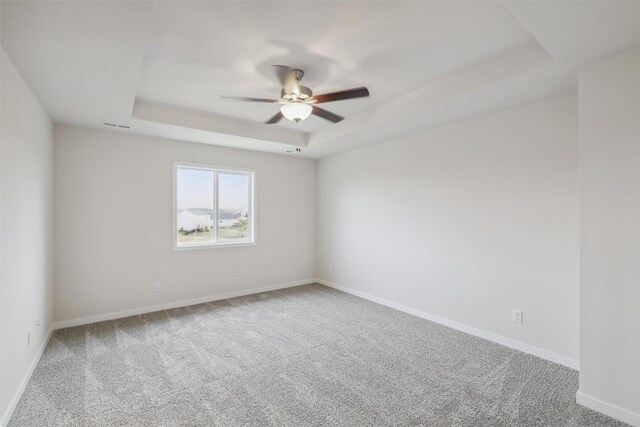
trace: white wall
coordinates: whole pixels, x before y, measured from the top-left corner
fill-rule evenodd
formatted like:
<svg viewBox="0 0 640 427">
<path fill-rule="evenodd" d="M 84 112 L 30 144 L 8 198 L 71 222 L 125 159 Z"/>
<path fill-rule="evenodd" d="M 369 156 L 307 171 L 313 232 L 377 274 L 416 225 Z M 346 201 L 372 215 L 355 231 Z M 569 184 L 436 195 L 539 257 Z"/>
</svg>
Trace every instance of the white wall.
<svg viewBox="0 0 640 427">
<path fill-rule="evenodd" d="M 580 293 L 580 383 L 579 401 L 597 409 L 598 401 L 621 408 L 619 417 L 630 416 L 625 421 L 640 424 L 640 247 L 640 49 L 620 53 L 594 61 L 582 67 L 579 74 L 581 202 Z M 601 409 L 615 415 L 616 409 L 609 407 Z"/>
<path fill-rule="evenodd" d="M 2 248 L 0 259 L 1 283 L 1 376 L 0 415 L 4 421 L 30 372 L 31 365 L 37 358 L 52 324 L 53 276 L 52 270 L 53 158 L 51 121 L 3 49 L 1 63 L 2 104 L 2 119 L 0 161 L 0 208 Z M 27 345 L 27 329 L 32 329 L 31 344 Z M 42 325 L 35 331 L 37 318 Z"/>
<path fill-rule="evenodd" d="M 344 287 L 541 349 L 538 353 L 569 365 L 577 365 L 578 353 L 578 118 L 576 94 L 567 94 L 456 123 L 401 139 L 324 158 L 318 164 L 318 267 L 320 278 Z M 524 321 L 521 325 L 511 321 L 512 308 L 524 309 Z"/>
<path fill-rule="evenodd" d="M 54 131 L 55 184 L 55 319 L 61 321 L 261 287 L 315 278 L 315 232 L 316 166 L 313 160 L 133 135 L 122 132 L 95 130 L 56 124 Z M 193 162 L 257 170 L 257 246 L 180 251 L 172 251 L 172 161 Z M 151 284 L 156 281 L 161 282 L 161 292 L 153 293 Z"/>
</svg>

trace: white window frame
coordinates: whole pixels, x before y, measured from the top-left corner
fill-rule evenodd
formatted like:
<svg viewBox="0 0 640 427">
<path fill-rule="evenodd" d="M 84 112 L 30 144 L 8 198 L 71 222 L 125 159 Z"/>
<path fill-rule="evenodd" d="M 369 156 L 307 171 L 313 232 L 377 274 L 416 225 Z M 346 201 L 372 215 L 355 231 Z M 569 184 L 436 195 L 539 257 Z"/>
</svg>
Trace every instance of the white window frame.
<svg viewBox="0 0 640 427">
<path fill-rule="evenodd" d="M 256 232 L 256 170 L 230 167 L 223 167 L 214 165 L 177 161 L 173 161 L 173 219 L 172 224 L 173 228 L 172 232 L 173 250 L 178 251 L 201 249 L 208 249 L 249 246 L 253 246 L 257 245 Z M 186 168 L 190 169 L 210 171 L 214 172 L 214 177 L 213 188 L 214 204 L 213 208 L 215 216 L 213 221 L 214 225 L 213 233 L 214 241 L 210 243 L 200 243 L 194 244 L 178 245 L 177 215 L 178 211 L 177 200 L 177 172 L 179 168 Z M 245 175 L 250 176 L 249 185 L 248 230 L 249 240 L 240 242 L 227 242 L 218 240 L 218 220 L 217 216 L 218 198 L 218 173 Z"/>
</svg>

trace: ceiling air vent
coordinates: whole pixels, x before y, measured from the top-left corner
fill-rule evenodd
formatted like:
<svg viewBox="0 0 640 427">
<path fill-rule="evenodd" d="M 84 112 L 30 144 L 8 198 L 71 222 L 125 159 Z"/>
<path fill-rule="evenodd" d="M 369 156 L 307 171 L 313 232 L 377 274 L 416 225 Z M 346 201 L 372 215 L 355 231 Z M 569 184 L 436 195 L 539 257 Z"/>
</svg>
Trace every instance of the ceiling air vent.
<svg viewBox="0 0 640 427">
<path fill-rule="evenodd" d="M 107 122 L 103 122 L 103 125 L 117 128 L 130 129 L 130 126 L 128 125 L 118 124 Z"/>
</svg>

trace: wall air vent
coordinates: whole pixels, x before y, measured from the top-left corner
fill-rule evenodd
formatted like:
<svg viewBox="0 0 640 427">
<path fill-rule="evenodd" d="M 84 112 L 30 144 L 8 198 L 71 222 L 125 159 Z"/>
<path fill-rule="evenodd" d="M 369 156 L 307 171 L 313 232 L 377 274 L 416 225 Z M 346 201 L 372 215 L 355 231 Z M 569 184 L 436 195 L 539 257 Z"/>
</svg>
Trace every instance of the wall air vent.
<svg viewBox="0 0 640 427">
<path fill-rule="evenodd" d="M 128 125 L 118 124 L 107 122 L 103 122 L 103 125 L 113 127 L 126 129 L 130 129 L 130 126 Z"/>
</svg>

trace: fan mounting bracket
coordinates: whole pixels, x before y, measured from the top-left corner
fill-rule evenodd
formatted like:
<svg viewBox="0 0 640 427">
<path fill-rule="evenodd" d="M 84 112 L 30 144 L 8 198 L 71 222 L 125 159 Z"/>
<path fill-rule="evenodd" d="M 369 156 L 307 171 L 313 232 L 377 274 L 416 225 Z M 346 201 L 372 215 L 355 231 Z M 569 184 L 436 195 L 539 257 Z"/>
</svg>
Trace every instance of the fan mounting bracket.
<svg viewBox="0 0 640 427">
<path fill-rule="evenodd" d="M 300 81 L 303 77 L 305 72 L 299 69 L 292 69 L 290 72 L 292 77 L 297 81 Z"/>
</svg>

